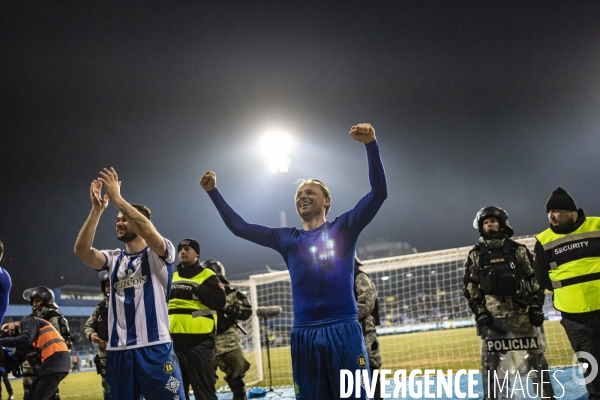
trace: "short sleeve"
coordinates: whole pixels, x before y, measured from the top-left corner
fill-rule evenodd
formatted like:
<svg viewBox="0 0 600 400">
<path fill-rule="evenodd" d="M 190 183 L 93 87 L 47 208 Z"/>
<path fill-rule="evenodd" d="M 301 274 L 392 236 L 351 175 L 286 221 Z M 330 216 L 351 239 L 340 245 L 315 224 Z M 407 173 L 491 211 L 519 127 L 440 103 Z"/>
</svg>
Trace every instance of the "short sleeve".
<svg viewBox="0 0 600 400">
<path fill-rule="evenodd" d="M 116 260 L 122 252 L 122 250 L 118 249 L 114 249 L 116 250 L 103 250 L 99 251 L 105 256 L 105 263 L 101 270 L 103 270 L 107 271 L 111 273 L 114 266 L 115 266 Z"/>
</svg>

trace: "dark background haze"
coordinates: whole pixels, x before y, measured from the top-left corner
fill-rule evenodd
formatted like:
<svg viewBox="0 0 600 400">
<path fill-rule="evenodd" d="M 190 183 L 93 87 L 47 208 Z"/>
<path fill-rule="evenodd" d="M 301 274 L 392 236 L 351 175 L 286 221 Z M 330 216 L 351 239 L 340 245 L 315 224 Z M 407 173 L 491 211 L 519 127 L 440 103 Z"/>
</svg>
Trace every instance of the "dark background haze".
<svg viewBox="0 0 600 400">
<path fill-rule="evenodd" d="M 40 285 L 54 287 L 68 284 L 97 285 L 97 276 L 72 254 L 76 236 L 90 209 L 89 186 L 102 167 L 114 166 L 122 182 L 122 195 L 128 202 L 148 205 L 156 229 L 175 244 L 189 236 L 201 242 L 201 259 L 214 258 L 223 262 L 231 279 L 267 272 L 265 265 L 285 270 L 278 253 L 232 236 L 197 180 L 209 168 L 217 172 L 218 186 L 232 206 L 249 221 L 278 227 L 280 209 L 286 210 L 289 225 L 300 226 L 293 202 L 296 179 L 314 177 L 325 181 L 334 196 L 329 220 L 353 206 L 369 189 L 364 147 L 347 134 L 353 124 L 369 121 L 376 129 L 389 186 L 389 197 L 374 220 L 359 237 L 359 245 L 387 240 L 408 242 L 422 252 L 474 244 L 478 237 L 471 223 L 479 208 L 494 204 L 507 210 L 516 235 L 536 234 L 547 227 L 545 203 L 553 188 L 563 186 L 590 216 L 600 213 L 598 182 L 600 143 L 600 3 L 596 1 L 410 1 L 381 2 L 289 1 L 41 2 L 3 2 L 0 9 L 2 110 L 0 114 L 2 167 L 0 194 L 0 237 L 7 250 L 1 263 L 14 279 L 11 301 L 17 302 L 25 288 Z M 273 128 L 290 133 L 295 139 L 290 171 L 283 175 L 269 173 L 257 149 L 260 137 Z M 114 230 L 117 210 L 110 204 L 99 224 L 94 244 L 98 249 L 123 247 Z"/>
</svg>

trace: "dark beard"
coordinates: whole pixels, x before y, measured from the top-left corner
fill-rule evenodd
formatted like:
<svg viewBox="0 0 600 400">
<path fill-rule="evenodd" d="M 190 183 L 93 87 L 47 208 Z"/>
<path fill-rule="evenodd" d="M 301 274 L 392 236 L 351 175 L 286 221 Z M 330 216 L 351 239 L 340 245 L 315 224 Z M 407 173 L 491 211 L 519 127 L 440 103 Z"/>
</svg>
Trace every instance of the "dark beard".
<svg viewBox="0 0 600 400">
<path fill-rule="evenodd" d="M 117 238 L 118 240 L 124 242 L 122 243 L 127 243 L 133 240 L 139 236 L 134 232 L 130 232 L 120 237 L 118 236 Z"/>
</svg>

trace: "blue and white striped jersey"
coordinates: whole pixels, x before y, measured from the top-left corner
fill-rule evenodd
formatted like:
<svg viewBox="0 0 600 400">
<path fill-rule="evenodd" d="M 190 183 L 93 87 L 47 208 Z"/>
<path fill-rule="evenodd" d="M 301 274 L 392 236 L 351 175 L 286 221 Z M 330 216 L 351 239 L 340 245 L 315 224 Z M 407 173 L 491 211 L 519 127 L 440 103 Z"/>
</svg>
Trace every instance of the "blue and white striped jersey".
<svg viewBox="0 0 600 400">
<path fill-rule="evenodd" d="M 165 239 L 167 247 L 167 256 L 163 259 L 147 247 L 139 253 L 129 254 L 124 250 L 120 249 L 100 251 L 106 256 L 106 262 L 102 270 L 108 270 L 111 284 L 109 304 L 109 338 L 107 350 L 116 350 L 129 349 L 171 342 L 169 330 L 168 302 L 174 268 L 175 248 L 169 240 Z"/>
</svg>

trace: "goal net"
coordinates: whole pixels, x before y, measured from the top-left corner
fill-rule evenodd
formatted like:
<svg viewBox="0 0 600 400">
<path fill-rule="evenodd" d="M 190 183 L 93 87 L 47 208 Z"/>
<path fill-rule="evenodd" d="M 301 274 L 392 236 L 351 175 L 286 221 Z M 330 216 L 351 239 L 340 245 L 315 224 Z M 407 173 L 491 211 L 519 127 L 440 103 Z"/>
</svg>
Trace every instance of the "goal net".
<svg viewBox="0 0 600 400">
<path fill-rule="evenodd" d="M 476 332 L 473 315 L 462 292 L 464 269 L 463 263 L 472 246 L 381 259 L 364 261 L 361 269 L 369 275 L 377 287 L 380 309 L 381 325 L 377 328 L 380 344 L 383 368 L 392 370 L 433 369 L 480 369 L 480 351 L 481 341 Z M 237 288 L 246 292 L 254 307 L 281 306 L 282 313 L 266 320 L 255 315 L 242 326 L 249 332 L 241 337 L 247 356 L 252 366 L 245 379 L 249 383 L 263 381 L 267 386 L 270 382 L 268 363 L 270 358 L 273 385 L 292 385 L 291 361 L 289 337 L 293 322 L 291 287 L 289 273 L 285 271 L 251 276 L 248 280 L 232 282 Z M 551 294 L 547 294 L 544 309 L 547 320 L 544 324 L 547 340 L 546 357 L 550 366 L 571 365 L 573 353 L 565 333 L 559 322 L 560 314 L 552 306 Z M 536 238 L 524 237 L 515 239 L 532 249 Z"/>
</svg>

